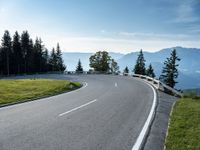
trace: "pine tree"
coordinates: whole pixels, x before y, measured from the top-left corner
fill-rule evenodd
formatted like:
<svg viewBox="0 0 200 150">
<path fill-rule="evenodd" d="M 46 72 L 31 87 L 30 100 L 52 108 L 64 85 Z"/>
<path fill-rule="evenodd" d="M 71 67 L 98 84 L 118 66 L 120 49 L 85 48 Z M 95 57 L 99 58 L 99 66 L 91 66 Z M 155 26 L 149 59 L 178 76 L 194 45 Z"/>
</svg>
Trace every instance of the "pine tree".
<svg viewBox="0 0 200 150">
<path fill-rule="evenodd" d="M 161 76 L 160 75 L 160 80 L 162 81 L 169 86 L 173 88 L 174 88 L 175 84 L 178 83 L 175 79 L 178 77 L 178 71 L 177 67 L 180 65 L 176 63 L 181 60 L 180 59 L 177 55 L 176 50 L 177 49 L 173 49 L 171 53 L 169 59 L 168 57 L 164 63 L 165 66 L 163 68 Z"/>
<path fill-rule="evenodd" d="M 0 75 L 18 74 L 23 73 L 35 73 L 39 72 L 56 71 L 61 71 L 65 70 L 65 66 L 63 62 L 62 55 L 59 44 L 57 46 L 57 50 L 53 49 L 51 55 L 51 57 L 49 56 L 48 51 L 44 46 L 42 41 L 40 38 L 36 38 L 35 42 L 33 44 L 33 42 L 29 35 L 28 31 L 23 31 L 23 32 L 20 37 L 17 31 L 15 33 L 13 37 L 13 42 L 8 31 L 5 31 L 5 32 L 2 38 L 0 48 Z"/>
<path fill-rule="evenodd" d="M 43 54 L 43 62 L 44 60 L 43 65 L 44 63 L 43 67 L 43 71 L 46 72 L 49 70 L 49 54 L 47 49 L 46 48 Z"/>
<path fill-rule="evenodd" d="M 64 71 L 66 68 L 63 61 L 62 57 L 62 53 L 58 42 L 56 50 L 57 64 L 57 71 Z"/>
<path fill-rule="evenodd" d="M 50 71 L 56 71 L 57 65 L 57 56 L 56 55 L 54 47 L 51 52 L 49 60 L 50 68 L 51 68 Z"/>
<path fill-rule="evenodd" d="M 0 75 L 3 75 L 3 55 L 1 45 L 0 48 Z"/>
<path fill-rule="evenodd" d="M 127 66 L 126 66 L 123 72 L 124 75 L 127 75 L 129 72 L 129 70 Z"/>
<path fill-rule="evenodd" d="M 19 74 L 22 72 L 22 62 L 23 64 L 22 59 L 23 59 L 22 55 L 21 46 L 20 40 L 20 36 L 17 31 L 16 31 L 13 37 L 12 47 L 14 58 L 14 63 L 13 65 L 14 69 L 14 73 Z"/>
<path fill-rule="evenodd" d="M 44 45 L 42 44 L 42 40 L 40 38 L 36 38 L 34 46 L 34 53 L 35 57 L 34 55 L 35 59 L 34 57 L 35 61 L 35 71 L 38 72 L 43 72 L 44 64 L 43 56 L 44 50 Z"/>
<path fill-rule="evenodd" d="M 150 77 L 155 78 L 155 75 L 154 70 L 151 64 L 150 64 L 147 70 L 146 71 L 146 75 Z"/>
<path fill-rule="evenodd" d="M 29 49 L 29 35 L 28 31 L 23 31 L 22 35 L 21 36 L 21 48 L 23 57 L 24 73 L 27 73 L 27 55 L 29 52 L 28 53 Z"/>
<path fill-rule="evenodd" d="M 145 70 L 146 72 L 145 65 L 145 61 L 144 56 L 142 50 L 140 50 L 136 63 L 133 71 L 134 71 L 135 74 L 138 74 L 145 75 Z"/>
<path fill-rule="evenodd" d="M 32 39 L 30 39 L 29 42 L 29 47 L 27 55 L 27 66 L 28 70 L 27 68 L 28 71 L 26 72 L 30 73 L 34 73 L 35 69 L 35 60 L 34 56 L 35 58 L 34 49 L 34 44 Z"/>
<path fill-rule="evenodd" d="M 83 69 L 80 59 L 79 59 L 76 69 L 76 73 L 83 73 Z"/>
<path fill-rule="evenodd" d="M 11 42 L 11 38 L 9 33 L 10 32 L 6 30 L 3 36 L 2 41 L 2 47 L 1 45 L 2 53 L 3 64 L 4 74 L 5 72 L 8 76 L 10 73 L 10 63 L 11 49 L 12 49 L 11 44 L 12 44 Z"/>
</svg>

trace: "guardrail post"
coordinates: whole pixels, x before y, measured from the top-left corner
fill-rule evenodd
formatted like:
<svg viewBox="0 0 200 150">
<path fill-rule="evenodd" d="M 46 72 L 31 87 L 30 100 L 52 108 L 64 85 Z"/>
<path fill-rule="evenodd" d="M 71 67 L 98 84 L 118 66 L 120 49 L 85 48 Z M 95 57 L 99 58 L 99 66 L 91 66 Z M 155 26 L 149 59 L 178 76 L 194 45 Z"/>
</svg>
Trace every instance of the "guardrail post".
<svg viewBox="0 0 200 150">
<path fill-rule="evenodd" d="M 183 94 L 178 91 L 172 88 L 158 80 L 155 79 L 147 76 L 136 74 L 131 75 L 134 77 L 142 78 L 140 79 L 146 79 L 148 82 L 149 80 L 153 81 L 153 84 L 157 84 L 158 87 L 155 86 L 157 85 L 154 85 L 157 89 L 164 92 L 165 90 L 166 89 L 172 92 L 173 94 L 181 97 L 182 95 Z"/>
</svg>

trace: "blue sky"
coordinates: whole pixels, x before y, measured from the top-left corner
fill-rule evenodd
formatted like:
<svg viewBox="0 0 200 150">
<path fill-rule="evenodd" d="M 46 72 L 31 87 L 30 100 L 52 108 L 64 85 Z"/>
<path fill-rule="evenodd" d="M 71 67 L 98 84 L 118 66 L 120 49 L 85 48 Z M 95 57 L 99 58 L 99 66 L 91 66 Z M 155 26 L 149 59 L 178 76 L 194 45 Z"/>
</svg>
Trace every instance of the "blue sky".
<svg viewBox="0 0 200 150">
<path fill-rule="evenodd" d="M 37 36 L 41 37 L 46 47 L 50 49 L 59 42 L 63 51 L 94 52 L 98 50 L 105 50 L 126 53 L 143 49 L 146 51 L 156 51 L 168 47 L 179 46 L 200 48 L 200 0 L 56 0 L 0 0 L 0 35 L 1 38 L 5 30 L 9 30 L 13 34 L 17 30 L 20 32 L 27 29 L 33 38 Z"/>
</svg>

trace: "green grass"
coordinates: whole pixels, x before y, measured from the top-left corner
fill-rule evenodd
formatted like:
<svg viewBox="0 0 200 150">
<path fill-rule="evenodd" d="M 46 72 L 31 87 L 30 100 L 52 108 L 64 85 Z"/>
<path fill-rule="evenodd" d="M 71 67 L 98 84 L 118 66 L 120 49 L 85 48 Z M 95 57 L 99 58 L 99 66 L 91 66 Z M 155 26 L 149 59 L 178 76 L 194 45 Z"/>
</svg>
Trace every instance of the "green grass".
<svg viewBox="0 0 200 150">
<path fill-rule="evenodd" d="M 21 79 L 17 80 L 0 80 L 0 105 L 23 101 L 27 101 L 38 98 L 40 97 L 53 95 L 78 88 L 82 85 L 81 84 L 77 82 L 71 82 L 64 80 L 60 80 L 42 79 Z"/>
<path fill-rule="evenodd" d="M 190 98 L 185 98 L 181 99 L 177 102 L 176 103 L 173 110 L 172 115 L 170 119 L 170 124 L 168 132 L 168 134 L 165 145 L 166 145 L 166 150 L 200 150 L 200 99 L 194 98 L 196 99 Z"/>
</svg>

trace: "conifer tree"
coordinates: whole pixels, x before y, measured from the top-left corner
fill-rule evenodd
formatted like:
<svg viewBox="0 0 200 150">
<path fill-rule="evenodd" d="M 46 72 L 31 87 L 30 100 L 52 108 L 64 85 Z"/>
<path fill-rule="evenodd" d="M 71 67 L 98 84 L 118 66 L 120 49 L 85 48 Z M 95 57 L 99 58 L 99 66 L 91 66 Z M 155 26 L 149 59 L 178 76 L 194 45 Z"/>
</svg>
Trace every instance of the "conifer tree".
<svg viewBox="0 0 200 150">
<path fill-rule="evenodd" d="M 48 51 L 44 46 L 42 41 L 41 38 L 36 38 L 35 43 L 30 37 L 28 31 L 23 31 L 23 32 L 20 37 L 17 31 L 15 33 L 13 37 L 13 42 L 8 31 L 5 31 L 5 32 L 2 38 L 0 48 L 0 75 L 18 74 L 23 73 L 35 73 L 39 72 L 56 71 L 61 71 L 65 70 L 65 66 L 63 62 L 62 55 L 59 44 L 57 46 L 57 50 L 53 49 L 51 55 L 51 57 L 49 56 Z"/>
<path fill-rule="evenodd" d="M 43 62 L 44 60 L 43 65 L 43 71 L 45 72 L 49 70 L 49 54 L 47 49 L 46 48 L 43 54 Z"/>
<path fill-rule="evenodd" d="M 51 71 L 56 71 L 57 67 L 57 55 L 56 57 L 55 49 L 53 48 L 50 55 L 49 62 L 51 70 L 50 68 Z"/>
<path fill-rule="evenodd" d="M 35 58 L 34 49 L 34 44 L 32 39 L 29 39 L 29 49 L 27 53 L 27 69 L 28 67 L 27 72 L 30 73 L 34 73 L 35 69 L 35 60 L 34 56 Z"/>
<path fill-rule="evenodd" d="M 28 31 L 23 31 L 22 35 L 21 36 L 21 48 L 23 57 L 24 73 L 27 73 L 27 55 L 29 52 L 28 53 L 29 49 L 29 35 Z"/>
<path fill-rule="evenodd" d="M 0 48 L 0 75 L 3 75 L 3 55 L 1 45 Z"/>
<path fill-rule="evenodd" d="M 66 68 L 63 61 L 62 57 L 62 53 L 58 42 L 56 50 L 57 64 L 57 71 L 64 71 Z"/>
<path fill-rule="evenodd" d="M 151 64 L 150 64 L 146 71 L 146 75 L 150 77 L 155 78 L 155 75 L 154 70 Z"/>
<path fill-rule="evenodd" d="M 83 69 L 80 59 L 79 59 L 76 69 L 76 73 L 83 73 Z"/>
<path fill-rule="evenodd" d="M 127 75 L 129 72 L 129 70 L 127 66 L 126 66 L 123 72 L 124 75 Z"/>
<path fill-rule="evenodd" d="M 18 74 L 22 73 L 22 62 L 23 64 L 22 59 L 23 57 L 22 56 L 21 45 L 20 40 L 20 36 L 17 31 L 16 31 L 13 37 L 12 48 L 13 53 L 14 57 L 14 63 L 13 65 L 14 69 L 14 73 Z"/>
<path fill-rule="evenodd" d="M 175 84 L 179 82 L 176 81 L 176 79 L 178 76 L 178 71 L 177 67 L 180 65 L 176 62 L 180 61 L 180 58 L 177 56 L 176 49 L 173 49 L 171 53 L 169 59 L 168 57 L 164 63 L 164 65 L 161 76 L 160 75 L 160 80 L 162 81 L 169 86 L 173 88 L 174 88 Z"/>
<path fill-rule="evenodd" d="M 138 57 L 136 61 L 136 63 L 133 71 L 134 71 L 135 74 L 138 74 L 145 75 L 145 70 L 146 72 L 145 65 L 145 61 L 144 56 L 142 50 L 140 50 Z"/>
<path fill-rule="evenodd" d="M 9 31 L 6 30 L 3 36 L 2 41 L 1 47 L 2 51 L 3 66 L 4 74 L 5 72 L 8 76 L 10 73 L 10 64 L 11 48 L 12 48 L 11 46 L 12 42 L 11 44 L 11 39 Z"/>
</svg>

